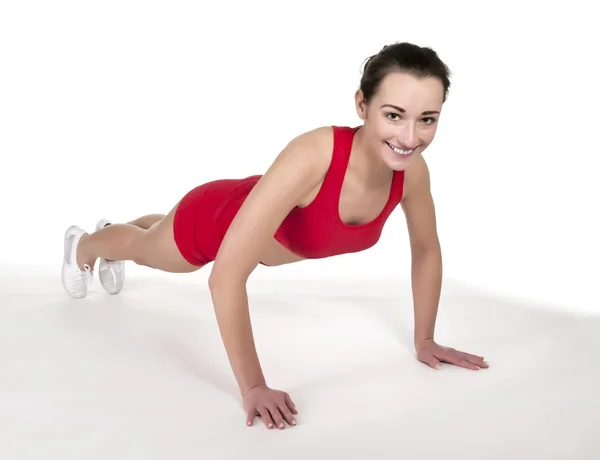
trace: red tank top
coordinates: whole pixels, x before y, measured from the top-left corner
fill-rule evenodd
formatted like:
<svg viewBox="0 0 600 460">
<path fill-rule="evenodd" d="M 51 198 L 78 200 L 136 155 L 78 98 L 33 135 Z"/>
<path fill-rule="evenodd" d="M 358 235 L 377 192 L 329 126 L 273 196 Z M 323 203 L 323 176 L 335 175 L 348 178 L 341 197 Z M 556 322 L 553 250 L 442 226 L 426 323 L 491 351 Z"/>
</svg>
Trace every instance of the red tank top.
<svg viewBox="0 0 600 460">
<path fill-rule="evenodd" d="M 315 259 L 362 251 L 372 247 L 380 238 L 384 224 L 391 213 L 401 201 L 403 195 L 404 171 L 394 172 L 391 190 L 386 204 L 382 212 L 374 220 L 362 225 L 349 225 L 344 223 L 339 214 L 339 199 L 349 160 L 354 136 L 359 127 L 341 127 L 333 126 L 334 141 L 332 159 L 318 194 L 310 204 L 303 208 L 296 207 L 288 214 L 274 235 L 275 239 L 288 249 L 299 256 L 308 259 Z M 221 235 L 225 234 L 236 213 L 256 183 L 262 176 L 254 175 L 243 179 L 223 181 L 227 190 L 218 208 L 216 217 Z"/>
<path fill-rule="evenodd" d="M 332 160 L 318 194 L 310 204 L 303 208 L 296 207 L 288 215 L 278 229 L 275 235 L 276 240 L 291 251 L 304 258 L 311 259 L 323 258 L 341 254 L 363 251 L 375 245 L 380 237 L 385 223 L 391 213 L 401 201 L 403 195 L 404 171 L 395 171 L 388 200 L 382 212 L 373 220 L 363 225 L 349 225 L 344 223 L 339 214 L 339 201 L 342 187 L 350 157 L 354 136 L 359 127 L 341 127 L 333 126 L 334 142 Z"/>
</svg>

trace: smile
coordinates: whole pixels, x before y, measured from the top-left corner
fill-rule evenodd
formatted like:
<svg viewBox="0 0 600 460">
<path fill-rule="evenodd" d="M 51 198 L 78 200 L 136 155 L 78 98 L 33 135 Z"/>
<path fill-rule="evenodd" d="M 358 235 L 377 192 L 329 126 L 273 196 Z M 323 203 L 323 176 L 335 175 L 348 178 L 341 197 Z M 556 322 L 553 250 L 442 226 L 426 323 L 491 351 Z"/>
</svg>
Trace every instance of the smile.
<svg viewBox="0 0 600 460">
<path fill-rule="evenodd" d="M 414 150 L 415 149 L 405 150 L 401 149 L 394 146 L 386 142 L 387 145 L 396 153 L 400 155 L 407 156 L 411 154 Z"/>
</svg>

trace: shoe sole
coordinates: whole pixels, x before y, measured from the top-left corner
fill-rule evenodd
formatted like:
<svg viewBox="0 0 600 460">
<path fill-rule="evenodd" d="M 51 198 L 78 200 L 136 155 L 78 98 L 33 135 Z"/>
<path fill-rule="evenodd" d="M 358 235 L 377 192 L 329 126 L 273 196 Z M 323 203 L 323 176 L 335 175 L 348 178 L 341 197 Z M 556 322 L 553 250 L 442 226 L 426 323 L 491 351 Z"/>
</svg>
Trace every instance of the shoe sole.
<svg viewBox="0 0 600 460">
<path fill-rule="evenodd" d="M 101 219 L 96 225 L 96 231 L 98 231 L 108 225 L 113 223 L 106 219 Z M 107 289 L 102 283 L 99 274 L 98 276 L 101 285 L 105 292 L 106 292 L 110 295 L 115 295 L 119 293 L 122 289 L 122 287 L 118 290 L 116 292 L 112 292 Z M 106 264 L 106 259 L 102 258 L 101 259 L 101 264 L 103 260 Z M 123 273 L 124 271 L 124 265 L 123 267 Z M 100 274 L 100 269 L 98 271 Z"/>
<path fill-rule="evenodd" d="M 63 267 L 61 273 L 61 283 L 64 289 L 70 297 L 77 299 L 83 298 L 87 295 L 87 291 L 81 295 L 73 295 L 67 287 L 65 281 L 65 268 L 68 264 L 70 262 L 66 260 L 67 248 L 67 244 L 69 235 L 80 228 L 76 225 L 72 225 L 65 231 L 63 245 Z"/>
</svg>

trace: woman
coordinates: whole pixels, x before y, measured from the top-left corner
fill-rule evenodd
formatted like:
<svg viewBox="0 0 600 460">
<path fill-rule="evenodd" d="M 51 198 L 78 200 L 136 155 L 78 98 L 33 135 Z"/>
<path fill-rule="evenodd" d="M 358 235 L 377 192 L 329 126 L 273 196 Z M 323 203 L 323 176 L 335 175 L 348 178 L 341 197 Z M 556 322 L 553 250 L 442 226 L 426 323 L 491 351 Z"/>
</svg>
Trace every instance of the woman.
<svg viewBox="0 0 600 460">
<path fill-rule="evenodd" d="M 183 197 L 167 215 L 149 215 L 122 225 L 101 221 L 92 235 L 74 225 L 66 231 L 62 280 L 67 293 L 76 298 L 85 297 L 95 262 L 100 257 L 99 280 L 107 292 L 115 295 L 124 284 L 124 260 L 170 272 L 192 272 L 213 261 L 209 285 L 222 338 L 242 396 L 248 425 L 258 414 L 269 428 L 295 424 L 296 409 L 288 394 L 268 387 L 256 353 L 249 316 L 246 281 L 258 264 L 277 265 L 365 250 L 377 243 L 386 218 L 400 204 L 407 219 L 413 263 L 413 288 L 415 312 L 414 342 L 418 360 L 434 368 L 445 362 L 475 370 L 488 367 L 483 358 L 437 344 L 433 337 L 442 277 L 442 262 L 427 166 L 422 154 L 434 139 L 441 111 L 450 86 L 448 69 L 433 50 L 406 43 L 398 43 L 386 47 L 368 59 L 355 98 L 357 114 L 364 123 L 358 127 L 320 127 L 294 138 L 277 157 L 264 175 L 213 181 L 195 188 Z"/>
</svg>

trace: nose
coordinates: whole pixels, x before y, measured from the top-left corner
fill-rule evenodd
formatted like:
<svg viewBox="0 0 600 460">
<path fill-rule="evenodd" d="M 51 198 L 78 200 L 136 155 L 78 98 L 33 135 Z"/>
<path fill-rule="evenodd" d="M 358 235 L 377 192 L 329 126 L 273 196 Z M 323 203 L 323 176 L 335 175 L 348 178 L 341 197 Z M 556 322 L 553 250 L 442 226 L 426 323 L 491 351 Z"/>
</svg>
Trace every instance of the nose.
<svg viewBox="0 0 600 460">
<path fill-rule="evenodd" d="M 419 144 L 419 140 L 417 132 L 413 124 L 406 124 L 403 128 L 402 132 L 397 136 L 397 140 L 400 147 L 407 149 L 412 149 L 416 148 Z"/>
</svg>

